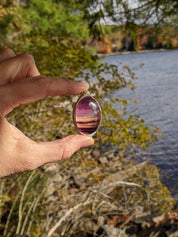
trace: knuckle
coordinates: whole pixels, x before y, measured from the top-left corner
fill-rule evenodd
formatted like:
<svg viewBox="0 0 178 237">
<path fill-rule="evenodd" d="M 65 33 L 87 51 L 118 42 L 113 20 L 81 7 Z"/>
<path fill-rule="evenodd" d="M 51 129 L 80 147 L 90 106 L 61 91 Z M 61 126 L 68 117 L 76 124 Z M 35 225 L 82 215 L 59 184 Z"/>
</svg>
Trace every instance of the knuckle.
<svg viewBox="0 0 178 237">
<path fill-rule="evenodd" d="M 1 50 L 1 54 L 2 53 L 8 56 L 8 57 L 12 57 L 16 55 L 15 54 L 13 50 L 9 48 L 4 48 L 6 49 Z"/>
<path fill-rule="evenodd" d="M 11 96 L 7 96 L 8 94 L 7 92 L 9 91 L 7 90 L 8 88 L 4 86 L 1 86 L 0 89 L 0 121 L 1 123 L 3 119 L 2 115 L 3 116 L 5 111 L 9 108 L 9 97 Z"/>
<path fill-rule="evenodd" d="M 27 53 L 22 53 L 24 54 L 20 55 L 21 59 L 28 63 L 29 64 L 35 64 L 35 62 L 34 58 L 31 54 Z"/>
<path fill-rule="evenodd" d="M 61 159 L 65 159 L 70 157 L 72 154 L 73 153 L 71 148 L 69 147 L 64 147 L 62 151 L 62 155 Z"/>
<path fill-rule="evenodd" d="M 64 137 L 63 140 L 64 143 L 61 147 L 61 159 L 65 159 L 71 157 L 74 152 L 73 149 L 73 147 L 69 145 L 67 145 L 66 140 Z"/>
<path fill-rule="evenodd" d="M 42 75 L 38 76 L 34 78 L 32 78 L 33 83 L 35 83 L 36 87 L 45 89 L 46 87 L 46 91 L 47 91 L 50 85 L 51 81 L 48 77 L 44 76 L 40 76 Z"/>
<path fill-rule="evenodd" d="M 34 78 L 32 78 L 32 80 L 37 86 L 41 87 L 44 83 L 45 82 L 47 81 L 45 76 L 38 76 Z"/>
</svg>

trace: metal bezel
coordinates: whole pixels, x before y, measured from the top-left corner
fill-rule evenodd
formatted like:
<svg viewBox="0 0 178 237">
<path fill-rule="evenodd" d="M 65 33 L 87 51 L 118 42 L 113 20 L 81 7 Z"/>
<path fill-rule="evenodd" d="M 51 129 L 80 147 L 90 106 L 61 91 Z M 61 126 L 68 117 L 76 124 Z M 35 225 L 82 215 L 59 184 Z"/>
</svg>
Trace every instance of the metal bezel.
<svg viewBox="0 0 178 237">
<path fill-rule="evenodd" d="M 79 134 L 91 137 L 96 134 L 97 131 L 100 126 L 102 119 L 102 112 L 101 107 L 97 100 L 92 96 L 88 94 L 88 92 L 84 93 L 79 97 L 79 98 L 75 104 L 73 111 L 73 122 L 77 131 Z M 76 118 L 75 113 L 77 105 L 80 101 L 82 99 L 86 97 L 91 97 L 97 104 L 100 111 L 100 116 L 101 114 L 100 121 L 96 130 L 96 131 L 90 134 L 87 134 L 83 133 L 80 131 L 79 130 L 76 124 Z"/>
</svg>

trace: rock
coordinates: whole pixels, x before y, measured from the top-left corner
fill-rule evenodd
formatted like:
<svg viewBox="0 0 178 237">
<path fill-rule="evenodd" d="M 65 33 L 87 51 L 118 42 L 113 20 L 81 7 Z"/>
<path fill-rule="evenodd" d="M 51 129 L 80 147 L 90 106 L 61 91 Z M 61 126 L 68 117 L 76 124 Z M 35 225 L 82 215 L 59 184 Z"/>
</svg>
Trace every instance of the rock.
<svg viewBox="0 0 178 237">
<path fill-rule="evenodd" d="M 84 188 L 85 186 L 85 182 L 83 177 L 82 176 L 76 177 L 78 176 L 75 176 L 73 177 L 76 185 L 81 188 L 81 187 Z"/>
<path fill-rule="evenodd" d="M 92 157 L 98 160 L 100 156 L 100 151 L 96 149 L 91 152 Z"/>
<path fill-rule="evenodd" d="M 51 164 L 44 170 L 47 172 L 49 172 L 55 174 L 58 172 L 58 165 L 55 163 Z"/>
<path fill-rule="evenodd" d="M 145 222 L 145 220 L 141 225 L 142 230 L 143 229 L 150 228 L 151 224 L 149 222 Z"/>
<path fill-rule="evenodd" d="M 106 164 L 108 162 L 107 157 L 100 157 L 99 160 L 101 163 L 102 164 Z"/>
<path fill-rule="evenodd" d="M 178 229 L 177 231 L 171 234 L 169 234 L 169 237 L 178 237 Z"/>
<path fill-rule="evenodd" d="M 165 219 L 165 214 L 163 213 L 162 215 L 152 218 L 153 222 L 157 224 L 161 222 Z"/>
<path fill-rule="evenodd" d="M 113 159 L 115 156 L 113 152 L 112 152 L 108 154 L 107 157 L 109 159 Z"/>
<path fill-rule="evenodd" d="M 127 237 L 126 232 L 125 234 L 125 230 L 121 230 L 112 226 L 108 225 L 104 225 L 104 228 L 107 233 L 108 237 L 119 237 L 117 236 L 122 237 Z"/>
<path fill-rule="evenodd" d="M 142 206 L 137 206 L 133 209 L 135 210 L 135 215 L 143 215 L 144 209 L 144 207 Z"/>
<path fill-rule="evenodd" d="M 57 174 L 51 178 L 51 182 L 54 182 L 59 184 L 60 181 L 61 183 L 63 179 L 61 175 L 59 174 Z"/>
<path fill-rule="evenodd" d="M 110 177 L 111 182 L 114 183 L 112 182 L 122 181 L 126 179 L 126 175 L 125 172 L 118 172 L 111 174 Z"/>
<path fill-rule="evenodd" d="M 53 182 L 52 182 L 48 184 L 48 186 L 45 196 L 49 196 L 52 197 L 55 190 L 55 186 Z"/>
<path fill-rule="evenodd" d="M 103 216 L 99 216 L 98 219 L 98 224 L 99 226 L 103 226 L 105 222 L 105 218 Z"/>
</svg>

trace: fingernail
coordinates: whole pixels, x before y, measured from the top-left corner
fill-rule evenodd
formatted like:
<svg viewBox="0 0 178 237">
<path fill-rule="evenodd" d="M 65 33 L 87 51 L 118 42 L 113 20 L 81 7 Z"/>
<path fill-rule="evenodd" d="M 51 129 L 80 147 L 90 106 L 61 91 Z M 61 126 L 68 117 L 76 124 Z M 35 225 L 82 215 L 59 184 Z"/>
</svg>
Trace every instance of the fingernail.
<svg viewBox="0 0 178 237">
<path fill-rule="evenodd" d="M 82 137 L 84 137 L 82 147 L 85 147 L 90 146 L 94 144 L 94 139 L 90 137 L 84 136 Z"/>
<path fill-rule="evenodd" d="M 86 82 L 79 82 L 80 84 L 81 89 L 85 90 L 84 91 L 88 90 L 89 86 L 90 85 Z"/>
</svg>

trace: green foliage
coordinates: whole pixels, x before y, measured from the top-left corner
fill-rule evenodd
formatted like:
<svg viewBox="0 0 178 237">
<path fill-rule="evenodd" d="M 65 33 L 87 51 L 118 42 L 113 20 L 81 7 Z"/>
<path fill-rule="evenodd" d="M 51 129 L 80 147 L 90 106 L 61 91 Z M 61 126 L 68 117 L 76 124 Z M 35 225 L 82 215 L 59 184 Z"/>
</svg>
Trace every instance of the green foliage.
<svg viewBox="0 0 178 237">
<path fill-rule="evenodd" d="M 151 132 L 150 128 L 144 126 L 144 121 L 137 116 L 127 114 L 127 105 L 129 101 L 118 98 L 112 98 L 112 92 L 117 89 L 123 89 L 130 86 L 131 91 L 135 89 L 132 81 L 137 78 L 127 65 L 119 67 L 99 62 L 97 57 L 90 54 L 86 49 L 81 47 L 81 44 L 73 40 L 52 40 L 45 38 L 48 43 L 48 47 L 40 45 L 40 41 L 30 38 L 30 44 L 34 43 L 32 48 L 26 41 L 13 47 L 18 52 L 27 51 L 33 54 L 41 73 L 50 76 L 74 79 L 81 78 L 89 82 L 90 86 L 89 92 L 97 98 L 102 105 L 103 117 L 103 121 L 95 139 L 95 146 L 100 148 L 105 147 L 109 142 L 109 148 L 113 145 L 118 147 L 119 152 L 123 151 L 116 161 L 107 162 L 107 166 L 100 164 L 90 155 L 94 147 L 83 150 L 77 153 L 70 159 L 56 164 L 57 172 L 64 177 L 62 183 L 58 182 L 52 194 L 52 200 L 49 195 L 49 189 L 50 185 L 54 185 L 51 180 L 53 176 L 48 176 L 47 167 L 41 168 L 35 171 L 17 175 L 18 182 L 14 182 L 14 177 L 5 179 L 1 181 L 1 214 L 2 220 L 1 229 L 1 233 L 11 231 L 18 234 L 26 233 L 30 236 L 41 236 L 43 232 L 45 236 L 49 229 L 56 222 L 56 218 L 62 218 L 72 206 L 80 207 L 87 197 L 92 206 L 88 205 L 83 209 L 80 208 L 80 218 L 76 219 L 72 215 L 71 223 L 79 223 L 79 219 L 85 220 L 87 212 L 87 218 L 106 213 L 114 207 L 116 211 L 124 213 L 134 213 L 138 205 L 155 212 L 160 212 L 172 209 L 173 203 L 167 190 L 160 182 L 157 175 L 157 184 L 153 175 L 152 168 L 146 168 L 141 171 L 135 173 L 135 167 L 129 160 L 121 159 L 128 152 L 128 148 L 141 146 L 142 148 L 146 148 L 150 142 L 154 141 L 156 135 Z M 37 141 L 53 140 L 67 135 L 76 133 L 72 120 L 72 106 L 77 99 L 75 96 L 71 97 L 50 97 L 35 103 L 29 104 L 22 108 L 17 108 L 8 116 L 8 120 L 19 128 L 28 136 Z M 114 186 L 106 199 L 99 191 L 96 196 L 94 191 L 103 185 L 111 185 L 114 173 L 120 174 L 123 178 L 123 182 L 131 182 L 135 181 L 136 188 L 127 190 L 123 187 Z M 71 175 L 77 178 L 87 177 L 82 182 L 82 186 L 76 190 L 76 184 L 71 184 L 69 179 Z M 161 195 L 158 200 L 157 186 L 160 190 Z M 50 212 L 52 222 L 48 223 L 48 218 Z M 100 205 L 101 202 L 106 202 L 106 208 Z M 151 197 L 151 202 L 147 202 L 147 196 Z M 146 187 L 144 181 L 146 179 L 148 184 Z M 123 164 L 118 166 L 118 162 Z M 158 174 L 158 169 L 154 173 Z M 72 224 L 73 228 L 77 225 Z M 93 171 L 97 168 L 97 172 Z M 140 184 L 140 188 L 136 187 Z M 72 189 L 75 194 L 72 194 Z"/>
<path fill-rule="evenodd" d="M 45 1 L 41 0 L 36 1 L 32 0 L 29 4 L 28 9 L 24 9 L 24 18 L 26 15 L 26 25 L 30 26 L 34 26 L 29 29 L 27 28 L 27 34 L 30 35 L 37 35 L 46 33 L 46 32 L 52 36 L 59 36 L 64 35 L 72 37 L 78 38 L 81 40 L 87 39 L 88 35 L 86 22 L 82 21 L 81 22 L 81 18 L 80 14 L 72 14 L 72 13 L 69 9 L 64 7 L 60 2 L 56 3 L 52 0 Z"/>
<path fill-rule="evenodd" d="M 136 78 L 135 74 L 130 69 L 128 65 L 110 65 L 101 62 L 97 56 L 91 54 L 88 48 L 83 47 L 78 39 L 87 39 L 88 33 L 85 21 L 80 21 L 85 15 L 89 1 L 49 1 L 22 1 L 25 5 L 11 5 L 11 8 L 3 6 L 4 17 L 10 17 L 10 22 L 6 23 L 4 18 L 0 22 L 3 26 L 4 34 L 9 37 L 6 43 L 0 46 L 8 46 L 14 49 L 16 53 L 21 52 L 28 52 L 33 55 L 40 73 L 48 76 L 66 78 L 73 80 L 84 80 L 89 82 L 90 86 L 89 92 L 99 101 L 102 106 L 103 120 L 95 138 L 95 146 L 79 151 L 70 159 L 55 164 L 57 174 L 63 178 L 58 177 L 57 182 L 52 181 L 56 174 L 48 171 L 48 165 L 31 172 L 20 174 L 1 180 L 0 185 L 0 215 L 1 221 L 0 234 L 12 236 L 16 234 L 31 236 L 45 236 L 57 220 L 66 216 L 70 208 L 79 206 L 87 200 L 91 201 L 84 208 L 76 209 L 75 214 L 70 216 L 65 222 L 63 229 L 64 233 L 77 230 L 87 217 L 91 218 L 106 214 L 112 209 L 120 213 L 134 214 L 138 205 L 146 210 L 150 210 L 155 213 L 172 210 L 173 201 L 167 188 L 161 184 L 158 169 L 151 166 L 146 166 L 139 168 L 126 159 L 126 155 L 130 152 L 130 148 L 139 148 L 146 149 L 150 142 L 155 141 L 157 135 L 151 128 L 144 126 L 144 121 L 137 116 L 128 114 L 127 106 L 131 101 L 120 98 L 113 98 L 112 93 L 116 90 L 122 90 L 128 87 L 132 90 L 136 89 L 133 82 Z M 76 96 L 55 96 L 27 105 L 22 108 L 17 108 L 7 116 L 7 119 L 35 141 L 41 141 L 52 140 L 76 133 L 72 118 L 72 107 L 77 100 Z M 109 158 L 106 164 L 99 162 L 91 155 L 93 150 L 107 148 L 118 148 L 118 154 Z M 114 175 L 121 177 L 122 185 L 112 183 Z M 71 177 L 82 179 L 82 184 L 77 186 L 76 182 L 71 182 Z M 112 10 L 107 2 L 105 6 L 112 14 Z M 104 186 L 110 187 L 114 185 L 110 192 Z M 93 26 L 95 21 L 90 21 L 88 25 Z M 128 182 L 133 183 L 131 189 Z M 107 195 L 101 189 L 108 191 Z M 76 13 L 79 8 L 81 14 Z M 99 19 L 100 15 L 94 14 Z M 96 1 L 90 1 L 93 5 Z M 11 41 L 16 37 L 17 41 Z M 52 193 L 50 190 L 52 185 Z"/>
<path fill-rule="evenodd" d="M 0 34 L 0 38 L 1 38 L 0 42 L 5 40 L 9 30 L 9 25 L 11 21 L 12 23 L 12 12 L 13 6 L 12 1 L 1 1 L 2 3 L 0 5 L 0 30 L 1 28 Z"/>
<path fill-rule="evenodd" d="M 76 78 L 83 78 L 90 83 L 90 92 L 102 103 L 103 113 L 103 120 L 97 136 L 98 144 L 107 142 L 118 146 L 120 150 L 125 150 L 129 146 L 135 146 L 139 145 L 143 148 L 147 147 L 149 143 L 154 141 L 156 137 L 151 131 L 150 128 L 144 126 L 144 121 L 137 116 L 131 115 L 127 115 L 127 104 L 129 101 L 118 98 L 113 99 L 112 97 L 107 99 L 106 96 L 111 95 L 111 93 L 117 89 L 122 89 L 129 87 L 134 91 L 134 87 L 132 80 L 137 79 L 128 66 L 123 66 L 118 70 L 117 66 L 97 62 L 97 57 L 90 55 L 84 48 L 81 48 L 81 44 L 71 40 L 63 40 L 49 40 L 48 43 L 49 47 L 40 46 L 38 43 L 34 42 L 33 47 L 27 48 L 15 48 L 19 51 L 27 51 L 34 55 L 38 67 L 41 73 L 49 76 L 67 78 L 74 80 Z M 69 121 L 65 123 L 70 127 L 69 132 L 72 132 L 70 124 L 72 116 L 72 110 L 69 110 L 70 106 L 60 109 L 59 111 L 61 98 L 47 98 L 46 100 L 25 106 L 27 108 L 20 109 L 22 113 L 18 113 L 18 108 L 14 119 L 16 126 L 17 126 L 29 135 L 30 131 L 38 130 L 38 133 L 34 132 L 35 137 L 30 134 L 33 139 L 37 139 L 37 133 L 42 138 L 44 135 L 43 127 L 47 121 L 49 128 L 50 121 L 54 130 L 52 133 L 52 128 L 45 130 L 46 138 L 51 139 L 55 139 L 56 135 L 56 120 L 59 125 L 61 125 L 66 121 Z M 36 118 L 34 113 L 31 115 L 31 110 L 36 111 Z M 48 113 L 46 114 L 45 106 L 48 106 Z M 65 135 L 69 134 L 67 129 L 66 131 Z M 43 56 L 41 58 L 41 52 L 43 52 Z M 55 104 L 57 100 L 59 104 Z M 65 116 L 61 116 L 61 114 L 65 114 Z M 62 96 L 62 101 L 65 99 Z M 74 104 L 74 101 L 69 102 Z M 105 97 L 104 101 L 101 100 Z M 111 98 L 112 104 L 110 101 Z M 54 102 L 55 108 L 53 105 Z"/>
<path fill-rule="evenodd" d="M 111 45 L 115 44 L 115 50 L 139 50 L 139 36 L 144 33 L 148 39 L 148 45 L 143 47 L 155 48 L 155 46 L 169 48 L 177 48 L 178 43 L 177 38 L 177 20 L 176 9 L 174 6 L 175 2 L 171 3 L 173 5 L 168 7 L 166 3 L 155 1 L 148 3 L 144 1 L 139 1 L 140 6 L 138 8 L 132 9 L 130 5 L 116 1 L 118 7 L 114 7 L 113 1 L 104 1 L 98 5 L 97 1 L 57 1 L 51 0 L 45 1 L 41 0 L 23 1 L 9 1 L 5 0 L 0 7 L 0 23 L 1 29 L 0 36 L 0 43 L 6 43 L 11 41 L 35 36 L 40 43 L 47 46 L 47 42 L 43 39 L 38 39 L 38 37 L 42 35 L 55 38 L 62 37 L 68 38 L 72 37 L 81 40 L 85 45 L 90 38 L 89 35 L 89 30 L 92 37 L 104 40 L 107 36 L 110 40 Z M 161 24 L 156 24 L 156 26 L 151 22 L 151 28 L 149 30 L 150 22 L 146 23 L 154 13 L 156 15 Z M 107 24 L 108 19 L 112 19 L 115 24 L 119 22 L 119 26 L 115 25 L 111 26 Z M 123 48 L 123 42 L 126 42 L 124 44 L 127 48 Z M 103 19 L 105 19 L 106 25 L 103 24 Z M 152 15 L 147 14 L 148 9 Z M 142 20 L 147 21 L 142 25 Z M 126 11 L 121 11 L 122 7 Z M 159 15 L 154 12 L 159 11 Z M 163 18 L 162 13 L 165 17 Z M 169 34 L 166 33 L 168 30 Z"/>
<path fill-rule="evenodd" d="M 141 185 L 142 186 L 142 190 L 144 197 L 142 200 L 142 204 L 143 202 L 146 204 L 145 207 L 146 210 L 150 210 L 153 213 L 164 213 L 169 211 L 170 207 L 174 205 L 174 200 L 171 198 L 169 190 L 161 183 L 160 179 L 159 169 L 155 166 L 148 165 L 143 168 L 141 172 L 136 173 L 129 181 L 135 182 Z"/>
<path fill-rule="evenodd" d="M 70 9 L 66 7 L 60 2 L 55 2 L 52 0 L 45 1 L 41 0 L 30 0 L 32 1 L 23 2 L 23 5 L 12 4 L 5 7 L 4 4 L 1 9 L 3 17 L 0 21 L 1 27 L 2 25 L 3 35 L 4 33 L 7 41 L 8 37 L 10 40 L 22 38 L 35 35 L 35 36 L 47 34 L 48 35 L 58 37 L 62 36 L 68 37 L 72 37 L 84 40 L 88 39 L 88 30 L 86 21 L 82 20 L 82 13 L 76 13 Z"/>
</svg>

